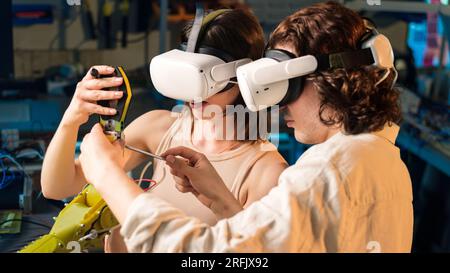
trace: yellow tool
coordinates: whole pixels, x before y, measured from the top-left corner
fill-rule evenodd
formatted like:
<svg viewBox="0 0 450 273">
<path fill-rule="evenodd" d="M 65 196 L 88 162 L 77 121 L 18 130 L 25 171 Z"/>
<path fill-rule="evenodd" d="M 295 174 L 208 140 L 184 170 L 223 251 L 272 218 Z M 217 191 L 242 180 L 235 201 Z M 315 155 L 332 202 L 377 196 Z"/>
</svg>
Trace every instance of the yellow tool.
<svg viewBox="0 0 450 273">
<path fill-rule="evenodd" d="M 116 77 L 122 77 L 123 81 L 122 85 L 118 87 L 109 88 L 106 90 L 115 91 L 123 91 L 124 93 L 120 100 L 99 101 L 98 103 L 104 107 L 113 108 L 117 110 L 116 115 L 112 116 L 100 116 L 100 123 L 103 127 L 105 133 L 112 142 L 118 139 L 123 138 L 122 131 L 123 133 L 125 119 L 128 111 L 132 96 L 131 87 L 128 79 L 123 68 L 119 66 L 115 68 L 115 72 L 110 75 L 99 75 L 97 70 L 97 73 L 95 69 L 91 69 L 91 73 L 95 78 Z"/>
</svg>

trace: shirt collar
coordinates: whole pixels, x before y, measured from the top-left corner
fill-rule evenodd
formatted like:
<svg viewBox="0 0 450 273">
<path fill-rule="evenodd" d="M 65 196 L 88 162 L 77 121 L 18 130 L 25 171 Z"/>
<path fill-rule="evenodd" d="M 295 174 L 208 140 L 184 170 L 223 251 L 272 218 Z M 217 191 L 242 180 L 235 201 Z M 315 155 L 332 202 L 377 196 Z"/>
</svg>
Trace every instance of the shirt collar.
<svg viewBox="0 0 450 273">
<path fill-rule="evenodd" d="M 399 126 L 393 123 L 392 122 L 389 126 L 389 123 L 386 123 L 383 129 L 379 131 L 375 132 L 373 132 L 373 134 L 378 136 L 384 138 L 390 142 L 395 145 L 395 142 L 399 132 L 400 128 Z"/>
</svg>

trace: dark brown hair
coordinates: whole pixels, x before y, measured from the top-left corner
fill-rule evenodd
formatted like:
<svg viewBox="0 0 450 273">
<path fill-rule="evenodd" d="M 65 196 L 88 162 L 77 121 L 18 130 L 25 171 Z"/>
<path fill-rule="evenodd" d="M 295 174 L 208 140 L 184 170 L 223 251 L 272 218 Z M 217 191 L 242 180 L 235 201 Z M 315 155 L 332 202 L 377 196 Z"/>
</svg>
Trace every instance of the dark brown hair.
<svg viewBox="0 0 450 273">
<path fill-rule="evenodd" d="M 332 69 L 315 73 L 309 76 L 319 94 L 321 101 L 319 116 L 322 123 L 329 126 L 336 125 L 342 125 L 347 134 L 356 134 L 381 130 L 386 123 L 399 122 L 401 115 L 398 103 L 399 93 L 392 87 L 395 76 L 392 70 L 387 79 L 376 87 L 376 83 L 385 75 L 385 70 L 374 67 L 367 66 L 349 69 Z M 327 54 L 352 51 L 359 49 L 361 39 L 367 32 L 363 18 L 357 13 L 334 1 L 318 4 L 299 10 L 282 21 L 272 34 L 267 47 L 274 48 L 278 45 L 289 45 L 293 47 L 297 56 Z M 332 116 L 324 116 L 325 109 L 330 109 L 336 114 Z"/>
<path fill-rule="evenodd" d="M 198 44 L 211 47 L 222 50 L 237 59 L 246 58 L 250 58 L 253 60 L 259 59 L 262 55 L 264 48 L 264 38 L 263 31 L 256 17 L 248 11 L 243 9 L 230 9 L 230 10 L 218 16 L 212 21 L 208 25 L 206 30 L 203 34 Z M 192 27 L 192 21 L 186 25 L 181 34 L 181 42 L 187 42 L 190 31 Z"/>
<path fill-rule="evenodd" d="M 212 47 L 223 51 L 237 59 L 248 58 L 256 60 L 262 57 L 264 50 L 264 36 L 262 28 L 257 18 L 252 13 L 245 9 L 237 8 L 239 9 L 232 9 L 218 16 L 212 21 L 208 25 L 206 30 L 197 44 L 204 46 Z M 181 42 L 187 42 L 192 25 L 192 21 L 186 25 L 181 34 Z M 232 104 L 235 106 L 242 105 L 246 105 L 240 92 L 238 96 Z M 248 120 L 246 115 L 246 139 L 250 137 Z M 257 140 L 266 137 L 257 132 Z M 270 117 L 268 113 L 268 125 L 270 122 Z M 258 125 L 259 123 L 259 113 L 258 115 Z"/>
</svg>

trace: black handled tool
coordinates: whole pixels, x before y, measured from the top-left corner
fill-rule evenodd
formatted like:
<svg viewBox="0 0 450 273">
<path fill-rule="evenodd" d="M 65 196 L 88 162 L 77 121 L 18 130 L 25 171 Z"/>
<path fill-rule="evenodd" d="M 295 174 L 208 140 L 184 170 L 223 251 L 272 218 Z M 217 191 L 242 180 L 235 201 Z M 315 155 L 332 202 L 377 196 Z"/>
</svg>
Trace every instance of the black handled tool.
<svg viewBox="0 0 450 273">
<path fill-rule="evenodd" d="M 116 109 L 117 113 L 112 116 L 104 115 L 100 115 L 100 123 L 103 127 L 105 133 L 111 141 L 114 141 L 122 138 L 122 134 L 123 132 L 125 119 L 129 108 L 132 96 L 132 90 L 127 76 L 124 70 L 121 66 L 117 66 L 112 74 L 108 75 L 100 75 L 98 71 L 94 67 L 91 71 L 91 75 L 96 78 L 119 77 L 123 78 L 122 86 L 107 88 L 104 90 L 113 91 L 123 91 L 123 95 L 120 99 L 116 100 L 98 101 L 97 103 L 102 106 Z"/>
</svg>

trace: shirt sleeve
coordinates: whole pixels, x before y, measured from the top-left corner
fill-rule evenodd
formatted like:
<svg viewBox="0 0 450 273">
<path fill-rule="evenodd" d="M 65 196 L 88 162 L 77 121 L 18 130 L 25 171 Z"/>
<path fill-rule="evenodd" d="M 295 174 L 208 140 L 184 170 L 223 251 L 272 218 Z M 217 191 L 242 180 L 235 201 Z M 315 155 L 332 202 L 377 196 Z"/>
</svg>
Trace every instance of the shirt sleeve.
<svg viewBox="0 0 450 273">
<path fill-rule="evenodd" d="M 287 185 L 280 185 L 272 190 L 267 196 L 251 205 L 231 218 L 221 220 L 214 226 L 210 226 L 195 218 L 186 216 L 182 211 L 156 196 L 150 193 L 144 193 L 137 197 L 131 206 L 121 229 L 121 233 L 125 240 L 129 252 L 285 252 L 298 251 L 302 243 L 302 238 L 307 237 L 305 233 L 311 232 L 310 225 L 301 225 L 304 220 L 308 218 L 309 210 L 301 206 L 296 196 L 291 193 Z"/>
</svg>

